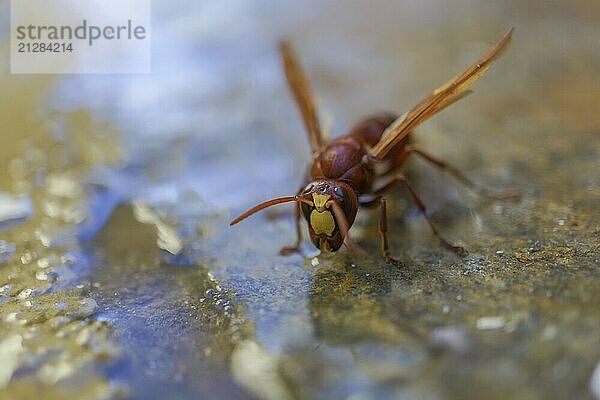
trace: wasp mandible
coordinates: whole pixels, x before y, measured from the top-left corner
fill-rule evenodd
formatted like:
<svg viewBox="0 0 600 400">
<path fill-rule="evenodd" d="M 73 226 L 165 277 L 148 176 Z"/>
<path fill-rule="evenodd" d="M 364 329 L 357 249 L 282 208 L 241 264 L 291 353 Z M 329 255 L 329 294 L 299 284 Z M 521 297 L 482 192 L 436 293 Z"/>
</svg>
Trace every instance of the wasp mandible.
<svg viewBox="0 0 600 400">
<path fill-rule="evenodd" d="M 409 111 L 401 116 L 389 114 L 377 114 L 358 122 L 348 134 L 326 142 L 322 134 L 313 97 L 304 73 L 289 42 L 281 42 L 279 49 L 287 81 L 300 112 L 309 137 L 312 154 L 312 162 L 306 182 L 295 195 L 272 199 L 257 205 L 233 220 L 229 225 L 234 225 L 255 213 L 273 205 L 290 202 L 297 203 L 295 215 L 297 240 L 293 246 L 281 248 L 281 254 L 288 254 L 299 251 L 302 238 L 300 224 L 301 215 L 307 221 L 310 238 L 313 244 L 322 251 L 330 252 L 338 250 L 344 243 L 354 254 L 363 252 L 349 236 L 349 230 L 355 219 L 359 206 L 367 207 L 380 205 L 379 229 L 382 255 L 386 262 L 398 265 L 399 261 L 391 257 L 388 246 L 386 204 L 383 194 L 399 183 L 405 187 L 416 205 L 443 246 L 460 255 L 468 254 L 463 247 L 454 245 L 441 236 L 427 213 L 426 206 L 415 191 L 407 178 L 398 171 L 409 155 L 413 154 L 449 173 L 468 187 L 484 196 L 503 199 L 516 196 L 512 193 L 494 194 L 482 187 L 476 185 L 455 168 L 420 149 L 412 143 L 410 134 L 419 124 L 473 92 L 466 89 L 485 73 L 511 42 L 512 27 L 484 56 L 458 75 L 434 91 Z M 376 169 L 375 164 L 385 164 Z"/>
</svg>

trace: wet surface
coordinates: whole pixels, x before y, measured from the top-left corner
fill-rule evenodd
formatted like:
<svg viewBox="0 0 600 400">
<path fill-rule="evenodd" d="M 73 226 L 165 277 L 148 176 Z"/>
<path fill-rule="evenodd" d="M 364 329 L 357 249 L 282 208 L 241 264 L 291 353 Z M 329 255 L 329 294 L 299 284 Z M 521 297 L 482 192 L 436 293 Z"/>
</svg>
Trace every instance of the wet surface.
<svg viewBox="0 0 600 400">
<path fill-rule="evenodd" d="M 525 399 L 600 398 L 600 224 L 600 118 L 595 106 L 600 100 L 599 8 L 592 2 L 512 2 L 491 5 L 464 0 L 451 3 L 432 1 L 392 6 L 383 2 L 278 5 L 262 2 L 201 3 L 194 5 L 153 4 L 153 74 L 146 76 L 20 76 L 8 74 L 8 59 L 1 61 L 0 244 L 0 398 L 150 398 L 372 399 L 387 398 L 467 399 Z M 284 81 L 276 52 L 278 38 L 291 38 L 308 72 L 327 130 L 339 136 L 363 115 L 382 110 L 401 112 L 481 55 L 509 26 L 516 26 L 513 45 L 474 89 L 476 93 L 419 128 L 414 139 L 431 153 L 455 165 L 475 181 L 494 188 L 515 188 L 523 194 L 518 200 L 500 202 L 481 199 L 427 164 L 412 160 L 408 173 L 444 236 L 470 250 L 464 259 L 449 253 L 433 239 L 426 224 L 400 189 L 388 196 L 390 247 L 405 266 L 398 268 L 380 262 L 376 211 L 361 211 L 351 232 L 370 255 L 356 258 L 344 251 L 322 256 L 306 241 L 302 256 L 279 257 L 277 249 L 294 241 L 292 206 L 281 206 L 229 228 L 231 218 L 259 201 L 296 191 L 309 159 L 308 144 Z M 1 13 L 0 47 L 7 54 L 8 19 Z"/>
</svg>

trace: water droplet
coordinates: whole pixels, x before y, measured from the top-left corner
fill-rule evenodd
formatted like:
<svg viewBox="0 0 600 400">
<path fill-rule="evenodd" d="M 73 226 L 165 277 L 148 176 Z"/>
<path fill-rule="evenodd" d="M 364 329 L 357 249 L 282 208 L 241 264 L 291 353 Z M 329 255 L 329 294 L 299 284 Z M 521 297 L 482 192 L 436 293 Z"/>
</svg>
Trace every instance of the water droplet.
<svg viewBox="0 0 600 400">
<path fill-rule="evenodd" d="M 48 259 L 47 257 L 43 257 L 37 260 L 37 264 L 39 268 L 45 268 L 49 267 L 50 264 Z"/>
<path fill-rule="evenodd" d="M 487 330 L 498 329 L 505 327 L 506 322 L 504 318 L 500 316 L 494 316 L 492 317 L 482 317 L 477 320 L 476 325 L 477 329 L 483 330 Z"/>
<path fill-rule="evenodd" d="M 183 243 L 176 229 L 165 222 L 163 220 L 159 214 L 146 204 L 140 201 L 136 201 L 133 205 L 133 210 L 135 218 L 140 222 L 145 224 L 154 225 L 158 234 L 157 243 L 158 247 L 174 255 L 179 254 L 183 248 Z"/>
<path fill-rule="evenodd" d="M 47 272 L 43 271 L 37 271 L 36 274 L 36 279 L 41 281 L 45 281 L 48 280 L 48 276 Z"/>
<path fill-rule="evenodd" d="M 61 255 L 60 262 L 66 265 L 70 265 L 74 264 L 76 260 L 76 256 L 73 254 L 68 252 Z"/>
<path fill-rule="evenodd" d="M 21 255 L 20 259 L 21 263 L 25 265 L 30 264 L 33 259 L 33 255 L 31 254 L 32 253 L 28 251 Z"/>
<path fill-rule="evenodd" d="M 97 307 L 97 303 L 94 299 L 90 298 L 85 298 L 78 302 L 75 308 L 68 313 L 69 316 L 80 319 L 86 318 L 93 314 Z"/>
<path fill-rule="evenodd" d="M 34 289 L 28 288 L 24 289 L 17 295 L 17 298 L 21 299 L 25 299 L 31 296 L 34 291 Z"/>
<path fill-rule="evenodd" d="M 73 199 L 81 197 L 82 192 L 82 188 L 75 177 L 71 176 L 67 173 L 52 173 L 47 176 L 46 180 L 46 184 L 48 192 L 56 196 L 60 197 L 73 198 Z"/>
<path fill-rule="evenodd" d="M 36 229 L 35 231 L 35 235 L 45 248 L 46 247 L 50 247 L 52 240 L 51 236 L 45 232 L 41 229 Z"/>
</svg>

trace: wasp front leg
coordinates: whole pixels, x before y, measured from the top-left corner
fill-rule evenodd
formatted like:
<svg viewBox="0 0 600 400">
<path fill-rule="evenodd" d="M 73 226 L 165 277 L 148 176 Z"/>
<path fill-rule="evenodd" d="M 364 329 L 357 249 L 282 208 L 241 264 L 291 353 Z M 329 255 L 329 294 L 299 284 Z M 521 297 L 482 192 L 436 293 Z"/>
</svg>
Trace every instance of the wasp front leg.
<svg viewBox="0 0 600 400">
<path fill-rule="evenodd" d="M 280 254 L 285 256 L 300 252 L 300 247 L 302 238 L 300 221 L 301 217 L 301 207 L 300 203 L 297 203 L 295 209 L 295 216 L 296 238 L 296 243 L 292 246 L 288 246 L 280 248 Z M 300 187 L 296 194 L 297 195 L 301 194 L 304 187 Z"/>
</svg>

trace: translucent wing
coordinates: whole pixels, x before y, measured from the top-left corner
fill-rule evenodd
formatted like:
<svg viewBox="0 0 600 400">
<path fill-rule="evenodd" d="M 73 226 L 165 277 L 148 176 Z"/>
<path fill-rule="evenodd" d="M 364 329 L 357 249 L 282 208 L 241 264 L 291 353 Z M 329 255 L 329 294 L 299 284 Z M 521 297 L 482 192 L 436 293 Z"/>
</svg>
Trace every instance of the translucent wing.
<svg viewBox="0 0 600 400">
<path fill-rule="evenodd" d="M 288 42 L 280 42 L 280 53 L 284 67 L 286 78 L 302 116 L 304 124 L 309 136 L 311 148 L 313 153 L 320 149 L 323 141 L 315 105 L 314 100 L 304 73 L 296 57 L 292 47 Z"/>
<path fill-rule="evenodd" d="M 383 159 L 390 150 L 401 141 L 417 126 L 440 111 L 471 93 L 466 88 L 483 75 L 506 48 L 509 43 L 514 28 L 510 28 L 505 34 L 484 56 L 464 71 L 434 91 L 411 110 L 392 123 L 384 132 L 379 142 L 370 151 L 371 155 L 379 160 Z"/>
</svg>

